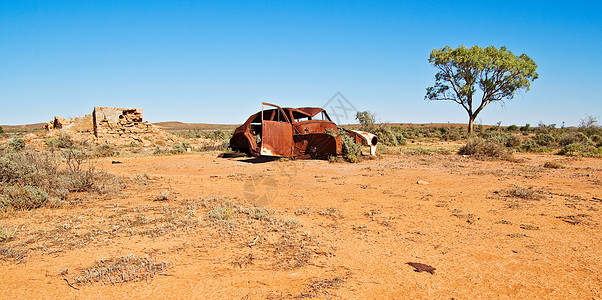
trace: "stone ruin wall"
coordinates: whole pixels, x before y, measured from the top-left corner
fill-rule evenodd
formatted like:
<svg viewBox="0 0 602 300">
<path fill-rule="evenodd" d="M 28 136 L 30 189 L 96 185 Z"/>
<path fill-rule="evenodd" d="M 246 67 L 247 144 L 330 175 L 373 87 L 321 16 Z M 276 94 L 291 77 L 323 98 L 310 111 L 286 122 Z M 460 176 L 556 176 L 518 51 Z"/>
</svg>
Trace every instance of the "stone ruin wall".
<svg viewBox="0 0 602 300">
<path fill-rule="evenodd" d="M 158 132 L 160 129 L 147 121 L 143 121 L 143 116 L 142 109 L 138 108 L 125 108 L 103 107 L 95 107 L 92 116 L 94 135 L 99 138 L 111 136 L 137 135 Z"/>
<path fill-rule="evenodd" d="M 82 117 L 78 117 L 68 120 L 62 117 L 56 116 L 53 121 L 48 122 L 44 127 L 51 132 L 67 132 L 74 133 L 79 135 L 83 134 L 93 136 L 97 141 L 104 140 L 110 140 L 114 142 L 132 140 L 142 142 L 141 136 L 149 134 L 154 134 L 165 135 L 163 129 L 143 119 L 142 109 L 138 108 L 94 107 L 92 114 L 88 114 Z"/>
</svg>

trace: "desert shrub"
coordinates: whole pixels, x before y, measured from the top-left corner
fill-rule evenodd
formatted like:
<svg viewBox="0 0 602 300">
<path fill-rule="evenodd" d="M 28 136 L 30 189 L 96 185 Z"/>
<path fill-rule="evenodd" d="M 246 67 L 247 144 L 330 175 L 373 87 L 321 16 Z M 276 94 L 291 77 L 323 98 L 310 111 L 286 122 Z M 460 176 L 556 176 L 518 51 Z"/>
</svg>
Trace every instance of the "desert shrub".
<svg viewBox="0 0 602 300">
<path fill-rule="evenodd" d="M 154 149 L 152 154 L 155 155 L 160 155 L 165 153 L 166 151 L 158 146 L 157 145 Z"/>
<path fill-rule="evenodd" d="M 554 146 L 556 143 L 556 137 L 553 135 L 549 133 L 537 133 L 533 139 L 534 141 L 537 145 L 542 146 Z"/>
<path fill-rule="evenodd" d="M 590 115 L 589 114 L 586 118 L 581 120 L 579 126 L 580 129 L 595 128 L 600 128 L 600 126 L 598 126 L 598 118 Z"/>
<path fill-rule="evenodd" d="M 219 203 L 208 211 L 204 217 L 211 222 L 215 222 L 224 221 L 232 218 L 234 214 L 238 213 L 238 206 L 229 201 L 224 201 Z"/>
<path fill-rule="evenodd" d="M 49 138 L 45 139 L 45 142 L 49 148 L 54 149 L 60 149 L 58 148 L 64 149 L 71 148 L 74 146 L 74 142 L 70 136 L 66 134 L 62 133 L 57 136 L 57 137 L 53 138 Z"/>
<path fill-rule="evenodd" d="M 14 229 L 8 229 L 1 225 L 0 226 L 0 243 L 7 242 L 12 240 L 16 234 L 16 228 Z"/>
<path fill-rule="evenodd" d="M 455 127 L 452 127 L 448 128 L 438 128 L 441 133 L 441 138 L 446 141 L 456 141 L 467 138 L 467 133 L 465 129 L 463 128 Z"/>
<path fill-rule="evenodd" d="M 12 151 L 20 151 L 24 149 L 26 144 L 24 139 L 20 137 L 15 137 L 10 140 L 8 145 L 8 149 Z"/>
<path fill-rule="evenodd" d="M 510 158 L 511 155 L 507 148 L 502 144 L 496 141 L 488 140 L 478 137 L 472 137 L 468 139 L 467 144 L 463 146 L 459 149 L 458 154 L 465 155 L 471 155 L 478 159 L 487 159 L 491 158 L 506 159 Z"/>
<path fill-rule="evenodd" d="M 546 168 L 559 169 L 564 167 L 559 163 L 555 161 L 548 161 L 543 164 L 543 167 Z"/>
<path fill-rule="evenodd" d="M 194 149 L 195 151 L 200 152 L 224 151 L 229 151 L 229 142 L 225 140 L 220 143 L 206 143 Z"/>
<path fill-rule="evenodd" d="M 526 125 L 521 127 L 520 128 L 519 130 L 523 132 L 527 132 L 531 130 L 530 124 L 526 123 L 528 124 L 524 124 Z"/>
<path fill-rule="evenodd" d="M 3 128 L 2 127 L 1 125 L 0 128 L 0 134 L 3 134 L 4 132 Z"/>
<path fill-rule="evenodd" d="M 190 146 L 187 142 L 183 142 L 183 143 L 174 144 L 172 147 L 172 149 L 170 152 L 173 154 L 181 154 L 186 152 L 186 149 Z M 186 147 L 187 145 L 188 147 Z"/>
<path fill-rule="evenodd" d="M 378 137 L 379 142 L 387 146 L 395 146 L 399 145 L 399 143 L 397 139 L 397 137 L 389 127 L 383 126 L 378 126 L 380 127 L 376 127 L 370 132 L 374 134 Z"/>
<path fill-rule="evenodd" d="M 568 156 L 575 156 L 594 157 L 598 157 L 602 156 L 602 147 L 597 147 L 581 143 L 573 143 L 562 147 L 558 154 Z"/>
<path fill-rule="evenodd" d="M 519 129 L 518 126 L 515 125 L 511 125 L 507 127 L 506 130 L 512 132 L 517 131 Z"/>
<path fill-rule="evenodd" d="M 62 153 L 67 167 L 66 176 L 62 176 L 63 183 L 69 191 L 89 191 L 93 186 L 97 173 L 94 165 L 89 156 L 82 152 L 77 150 L 69 150 Z"/>
<path fill-rule="evenodd" d="M 205 133 L 205 136 L 203 137 L 213 140 L 220 140 L 218 141 L 225 140 L 230 140 L 231 136 L 232 138 L 233 131 L 219 130 L 220 129 Z"/>
<path fill-rule="evenodd" d="M 343 131 L 342 130 L 338 132 L 340 132 L 342 145 L 342 154 L 347 157 L 347 160 L 352 163 L 355 163 L 361 161 L 361 146 L 355 143 L 355 140 L 349 136 Z"/>
<path fill-rule="evenodd" d="M 512 133 L 508 133 L 499 131 L 491 131 L 482 135 L 482 137 L 488 141 L 489 141 L 503 145 L 507 147 L 516 147 L 520 145 L 521 143 L 520 139 Z"/>
<path fill-rule="evenodd" d="M 409 156 L 420 155 L 429 155 L 440 154 L 447 155 L 451 153 L 448 149 L 442 148 L 420 147 L 411 147 L 407 148 L 403 148 L 401 152 Z"/>
<path fill-rule="evenodd" d="M 79 191 L 106 193 L 120 190 L 123 186 L 120 179 L 105 172 L 96 169 L 88 154 L 78 150 L 71 149 L 62 152 L 62 157 L 53 153 L 24 151 L 3 153 L 0 157 L 0 182 L 4 183 L 6 187 L 11 187 L 17 191 L 26 189 L 27 195 L 39 195 L 32 192 L 32 188 L 38 189 L 50 197 L 56 197 L 64 200 L 70 192 Z M 16 195 L 12 189 L 4 189 L 1 194 L 8 193 Z M 61 163 L 65 163 L 65 168 L 58 168 Z"/>
<path fill-rule="evenodd" d="M 107 284 L 112 284 L 148 280 L 156 275 L 164 272 L 167 268 L 171 267 L 171 263 L 166 261 L 158 262 L 147 257 L 140 258 L 136 257 L 132 254 L 118 258 L 104 258 L 97 262 L 91 267 L 82 270 L 78 276 L 72 277 L 75 284 L 80 285 L 91 284 L 97 282 L 101 282 Z"/>
<path fill-rule="evenodd" d="M 112 157 L 118 155 L 119 153 L 115 148 L 113 145 L 107 144 L 103 144 L 95 147 L 93 151 L 93 155 L 96 157 Z"/>
<path fill-rule="evenodd" d="M 43 206 L 49 201 L 49 196 L 47 192 L 37 187 L 28 185 L 24 186 L 18 184 L 16 185 L 5 187 L 0 195 L 0 211 L 6 211 L 7 209 L 20 210 L 29 210 L 38 208 Z"/>
<path fill-rule="evenodd" d="M 559 144 L 562 146 L 566 146 L 572 144 L 578 144 L 576 143 L 582 144 L 586 144 L 586 145 L 590 143 L 590 141 L 587 135 L 586 135 L 582 132 L 572 132 L 560 139 Z"/>
<path fill-rule="evenodd" d="M 29 185 L 41 187 L 48 189 L 56 188 L 55 180 L 58 169 L 59 162 L 54 155 L 46 153 L 42 153 L 23 151 L 21 152 L 7 152 L 0 156 L 0 182 L 12 184 L 20 183 L 25 185 Z"/>
<path fill-rule="evenodd" d="M 199 130 L 189 130 L 185 131 L 177 131 L 171 133 L 173 134 L 187 139 L 196 138 L 203 138 L 204 136 L 204 134 Z"/>
<path fill-rule="evenodd" d="M 549 147 L 539 145 L 538 143 L 532 140 L 529 140 L 524 142 L 524 143 L 519 146 L 520 150 L 524 152 L 529 152 L 542 153 L 551 152 L 553 149 Z"/>
</svg>

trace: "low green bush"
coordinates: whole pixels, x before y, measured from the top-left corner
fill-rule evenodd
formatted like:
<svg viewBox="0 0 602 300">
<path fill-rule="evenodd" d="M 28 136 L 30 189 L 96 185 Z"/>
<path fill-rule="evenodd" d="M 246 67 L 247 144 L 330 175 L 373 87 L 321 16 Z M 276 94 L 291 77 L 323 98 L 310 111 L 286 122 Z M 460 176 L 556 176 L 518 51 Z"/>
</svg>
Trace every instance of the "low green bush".
<svg viewBox="0 0 602 300">
<path fill-rule="evenodd" d="M 27 186 L 16 185 L 5 187 L 0 195 L 0 211 L 5 211 L 9 209 L 18 210 L 29 210 L 38 208 L 43 206 L 49 201 L 49 196 L 47 192 L 35 186 Z"/>
<path fill-rule="evenodd" d="M 10 140 L 8 144 L 8 149 L 11 151 L 20 151 L 24 149 L 25 149 L 26 144 L 24 139 L 20 137 L 15 137 Z"/>
<path fill-rule="evenodd" d="M 354 163 L 360 162 L 362 158 L 361 155 L 361 146 L 355 143 L 354 139 L 346 134 L 343 130 L 339 131 L 341 136 L 342 148 L 342 154 L 346 157 L 349 162 Z"/>
<path fill-rule="evenodd" d="M 470 155 L 478 159 L 489 159 L 493 158 L 502 159 L 509 159 L 511 155 L 508 149 L 502 144 L 496 141 L 488 140 L 478 137 L 472 137 L 468 139 L 467 144 L 463 146 L 459 149 L 458 154 L 465 155 Z"/>
<path fill-rule="evenodd" d="M 597 147 L 590 145 L 579 143 L 573 143 L 562 147 L 558 154 L 568 156 L 573 156 L 594 157 L 602 157 L 602 147 Z"/>
</svg>

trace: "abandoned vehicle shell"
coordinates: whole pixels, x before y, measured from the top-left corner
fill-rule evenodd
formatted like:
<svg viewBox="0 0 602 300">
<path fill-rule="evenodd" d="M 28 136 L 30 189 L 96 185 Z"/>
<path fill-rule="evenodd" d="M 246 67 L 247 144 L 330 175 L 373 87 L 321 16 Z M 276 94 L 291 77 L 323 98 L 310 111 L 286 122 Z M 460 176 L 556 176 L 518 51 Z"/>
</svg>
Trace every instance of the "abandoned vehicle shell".
<svg viewBox="0 0 602 300">
<path fill-rule="evenodd" d="M 342 144 L 337 125 L 332 121 L 324 109 L 315 107 L 289 108 L 282 108 L 274 104 L 262 103 L 262 110 L 248 118 L 246 122 L 236 129 L 230 141 L 230 146 L 233 150 L 243 152 L 250 156 L 279 156 L 293 158 L 325 158 L 342 154 Z M 358 131 L 346 131 L 355 139 L 356 143 L 364 143 L 371 147 L 370 154 L 375 155 L 377 140 L 376 136 L 370 133 Z"/>
</svg>

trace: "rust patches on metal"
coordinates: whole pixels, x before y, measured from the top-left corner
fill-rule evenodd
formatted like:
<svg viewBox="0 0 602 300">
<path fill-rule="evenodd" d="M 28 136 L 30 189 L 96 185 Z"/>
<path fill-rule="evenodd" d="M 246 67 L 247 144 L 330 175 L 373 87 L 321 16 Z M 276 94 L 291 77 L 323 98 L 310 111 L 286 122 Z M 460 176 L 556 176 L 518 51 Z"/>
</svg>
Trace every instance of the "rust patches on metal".
<svg viewBox="0 0 602 300">
<path fill-rule="evenodd" d="M 342 144 L 340 135 L 332 135 L 327 132 L 336 133 L 340 130 L 332 120 L 324 109 L 317 107 L 283 108 L 277 105 L 263 102 L 261 111 L 250 116 L 247 121 L 236 129 L 230 141 L 230 146 L 233 150 L 243 152 L 250 156 L 277 156 L 302 159 L 311 158 L 325 158 L 342 154 Z M 370 146 L 370 154 L 375 155 L 378 138 L 373 134 L 367 132 L 346 130 L 348 134 L 355 138 L 356 143 L 363 143 Z"/>
<path fill-rule="evenodd" d="M 370 155 L 375 156 L 376 154 L 376 146 L 378 142 L 378 140 L 377 136 L 371 133 L 363 131 L 355 130 L 347 130 L 354 133 L 361 138 L 364 143 L 370 147 Z"/>
</svg>

